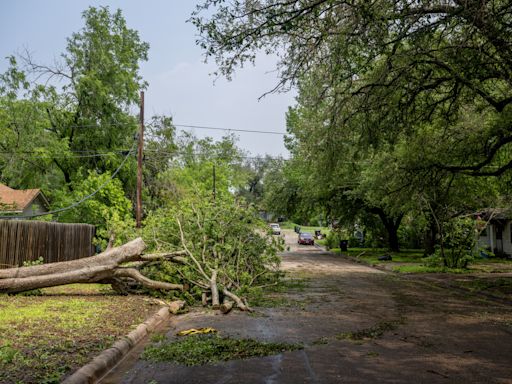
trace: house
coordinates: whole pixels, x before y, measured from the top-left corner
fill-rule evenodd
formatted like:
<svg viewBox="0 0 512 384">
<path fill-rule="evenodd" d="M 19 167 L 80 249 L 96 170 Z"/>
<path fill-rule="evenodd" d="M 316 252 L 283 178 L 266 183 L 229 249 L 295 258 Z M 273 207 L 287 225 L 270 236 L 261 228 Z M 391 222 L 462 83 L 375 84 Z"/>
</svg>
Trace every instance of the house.
<svg viewBox="0 0 512 384">
<path fill-rule="evenodd" d="M 0 215 L 8 215 L 14 218 L 17 216 L 27 216 L 27 215 L 43 213 L 48 211 L 49 204 L 46 198 L 40 189 L 15 190 L 5 185 L 0 183 Z"/>
<path fill-rule="evenodd" d="M 485 210 L 478 215 L 481 220 L 487 222 L 487 225 L 480 234 L 478 242 L 481 247 L 491 250 L 496 256 L 512 256 L 512 211 L 501 209 L 495 209 L 491 210 Z"/>
</svg>

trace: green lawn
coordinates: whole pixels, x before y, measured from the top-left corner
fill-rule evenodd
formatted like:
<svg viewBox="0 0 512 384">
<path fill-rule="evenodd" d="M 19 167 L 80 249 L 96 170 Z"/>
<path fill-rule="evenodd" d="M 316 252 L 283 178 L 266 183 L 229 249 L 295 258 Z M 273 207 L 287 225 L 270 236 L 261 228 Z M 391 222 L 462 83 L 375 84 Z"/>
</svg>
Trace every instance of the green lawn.
<svg viewBox="0 0 512 384">
<path fill-rule="evenodd" d="M 301 225 L 291 222 L 281 222 L 283 223 L 279 223 L 280 227 L 284 229 L 289 229 L 293 230 L 297 225 L 301 227 L 301 232 L 309 232 L 314 235 L 314 231 L 317 230 L 321 230 L 322 234 L 326 235 L 330 233 L 330 228 L 326 227 L 316 226 L 305 226 Z"/>
<path fill-rule="evenodd" d="M 443 267 L 430 266 L 424 265 L 425 260 L 423 256 L 423 249 L 404 249 L 399 252 L 391 252 L 382 248 L 349 248 L 347 252 L 342 253 L 360 262 L 373 266 L 384 267 L 395 272 L 404 273 L 458 273 L 491 272 L 495 273 L 500 272 L 512 272 L 512 260 L 508 259 L 500 259 L 492 258 L 488 259 L 478 258 L 471 262 L 467 269 L 451 269 Z M 392 256 L 392 261 L 381 261 L 377 259 L 384 255 L 388 255 Z M 340 248 L 335 248 L 330 250 L 336 253 L 340 253 Z"/>
<path fill-rule="evenodd" d="M 116 339 L 128 333 L 158 309 L 139 296 L 117 296 L 103 285 L 72 285 L 41 290 L 43 294 L 39 296 L 7 295 L 0 295 L 0 333 L 2 337 L 0 341 L 0 383 L 60 383 L 63 377 L 89 361 L 99 352 L 111 346 Z"/>
</svg>

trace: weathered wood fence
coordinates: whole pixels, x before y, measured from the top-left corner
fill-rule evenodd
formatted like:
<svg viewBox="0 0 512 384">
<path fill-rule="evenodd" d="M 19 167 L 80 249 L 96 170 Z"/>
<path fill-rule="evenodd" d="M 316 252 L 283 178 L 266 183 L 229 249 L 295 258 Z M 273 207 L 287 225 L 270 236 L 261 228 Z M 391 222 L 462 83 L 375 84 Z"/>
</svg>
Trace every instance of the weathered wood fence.
<svg viewBox="0 0 512 384">
<path fill-rule="evenodd" d="M 95 234 L 95 226 L 86 224 L 70 224 L 13 220 L 0 220 L 0 268 L 6 268 L 22 266 L 24 261 L 33 261 L 43 256 L 44 263 L 73 260 L 94 255 L 94 248 L 92 241 Z"/>
</svg>

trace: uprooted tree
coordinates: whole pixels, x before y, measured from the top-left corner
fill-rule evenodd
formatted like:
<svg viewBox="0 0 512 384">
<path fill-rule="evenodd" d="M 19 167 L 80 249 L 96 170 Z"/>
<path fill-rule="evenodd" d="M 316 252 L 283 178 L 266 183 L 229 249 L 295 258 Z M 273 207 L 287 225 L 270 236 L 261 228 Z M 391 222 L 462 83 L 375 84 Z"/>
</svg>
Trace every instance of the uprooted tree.
<svg viewBox="0 0 512 384">
<path fill-rule="evenodd" d="M 146 245 L 140 237 L 119 247 L 110 249 L 96 256 L 69 261 L 0 270 L 0 293 L 16 293 L 41 288 L 76 283 L 103 283 L 110 284 L 119 289 L 123 283 L 123 279 L 129 278 L 151 289 L 176 290 L 184 290 L 183 284 L 172 284 L 149 279 L 139 272 L 140 267 L 155 260 L 171 260 L 178 257 L 184 253 L 178 251 L 173 253 L 142 255 Z M 123 266 L 123 264 L 133 262 L 128 266 Z"/>
<path fill-rule="evenodd" d="M 280 240 L 269 235 L 266 226 L 257 216 L 255 211 L 239 204 L 232 198 L 214 200 L 194 198 L 180 201 L 179 205 L 166 207 L 149 215 L 144 230 L 145 241 L 139 238 L 95 256 L 71 261 L 0 270 L 0 293 L 16 293 L 41 288 L 76 283 L 98 283 L 111 284 L 116 291 L 127 292 L 144 292 L 164 297 L 183 298 L 190 302 L 202 300 L 204 306 L 211 303 L 212 308 L 227 312 L 234 306 L 242 310 L 250 310 L 245 294 L 253 287 L 274 283 L 279 276 L 277 251 L 283 248 Z M 155 253 L 143 253 L 147 249 Z"/>
</svg>

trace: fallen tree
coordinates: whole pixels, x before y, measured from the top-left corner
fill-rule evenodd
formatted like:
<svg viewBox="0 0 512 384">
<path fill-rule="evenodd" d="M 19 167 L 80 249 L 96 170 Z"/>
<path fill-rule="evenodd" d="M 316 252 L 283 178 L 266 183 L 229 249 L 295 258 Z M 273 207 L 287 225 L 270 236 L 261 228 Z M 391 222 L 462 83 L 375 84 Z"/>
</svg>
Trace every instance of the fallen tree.
<svg viewBox="0 0 512 384">
<path fill-rule="evenodd" d="M 247 298 L 257 290 L 276 282 L 280 275 L 278 251 L 283 249 L 281 238 L 271 236 L 267 225 L 259 219 L 256 211 L 232 199 L 212 199 L 199 197 L 192 199 L 186 199 L 151 213 L 146 219 L 143 233 L 146 243 L 141 237 L 115 248 L 110 248 L 96 256 L 70 261 L 0 270 L 0 293 L 17 293 L 42 288 L 77 283 L 95 283 L 110 284 L 114 290 L 123 293 L 147 293 L 166 300 L 184 300 L 189 304 L 198 302 L 227 314 L 233 307 L 243 311 L 251 311 Z M 146 248 L 155 253 L 144 254 Z"/>
<path fill-rule="evenodd" d="M 146 275 L 158 280 L 173 282 L 186 281 L 191 286 L 189 299 L 225 313 L 234 308 L 244 311 L 251 311 L 247 299 L 265 286 L 273 284 L 279 279 L 279 258 L 276 253 L 283 249 L 283 240 L 279 237 L 271 235 L 268 225 L 260 219 L 256 210 L 231 196 L 218 196 L 213 200 L 209 195 L 205 196 L 189 197 L 150 213 L 145 222 L 144 232 L 150 249 L 158 251 L 180 248 L 185 253 L 180 259 L 182 264 L 162 262 L 157 265 L 149 264 L 141 270 Z"/>
<path fill-rule="evenodd" d="M 140 237 L 119 247 L 109 249 L 98 255 L 71 261 L 61 262 L 0 270 L 0 293 L 16 293 L 41 288 L 77 283 L 100 283 L 111 284 L 118 289 L 126 284 L 126 279 L 133 280 L 150 289 L 173 290 L 184 290 L 184 284 L 173 284 L 150 279 L 140 273 L 139 269 L 149 262 L 157 260 L 169 260 L 178 259 L 185 253 L 182 251 L 160 254 L 143 255 L 146 245 Z M 128 262 L 139 262 L 133 265 L 123 266 Z"/>
</svg>

